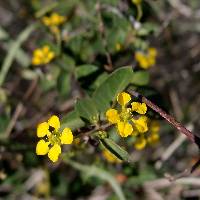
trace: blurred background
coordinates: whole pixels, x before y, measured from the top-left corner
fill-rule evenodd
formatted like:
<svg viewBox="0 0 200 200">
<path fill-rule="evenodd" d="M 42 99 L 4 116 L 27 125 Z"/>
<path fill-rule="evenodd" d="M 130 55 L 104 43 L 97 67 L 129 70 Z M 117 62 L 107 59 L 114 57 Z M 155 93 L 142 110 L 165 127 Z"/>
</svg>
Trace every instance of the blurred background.
<svg viewBox="0 0 200 200">
<path fill-rule="evenodd" d="M 148 147 L 140 151 L 135 151 L 131 142 L 122 141 L 130 153 L 134 155 L 134 163 L 119 162 L 110 155 L 105 155 L 101 147 L 91 138 L 77 140 L 66 150 L 71 158 L 68 163 L 60 161 L 55 164 L 51 163 L 47 157 L 40 157 L 35 154 L 37 124 L 48 119 L 52 114 L 56 114 L 62 119 L 62 123 L 74 129 L 82 125 L 80 121 L 69 121 L 68 115 L 73 110 L 76 99 L 91 95 L 111 73 L 120 67 L 130 65 L 135 71 L 140 73 L 134 81 L 133 87 L 171 114 L 190 130 L 198 134 L 200 129 L 200 4 L 199 0 L 144 0 L 140 1 L 122 0 L 32 0 L 28 1 L 24 0 L 0 0 L 0 146 L 0 199 L 71 199 L 86 200 L 145 199 L 151 200 L 174 199 L 200 199 L 200 170 L 198 169 L 191 175 L 177 180 L 172 183 L 168 179 L 170 175 L 175 176 L 186 169 L 190 169 L 199 156 L 198 148 L 154 113 L 150 117 L 159 121 L 160 127 L 160 139 L 157 145 Z M 145 51 L 150 47 L 154 47 L 157 51 L 156 63 L 147 69 L 141 68 L 134 56 L 137 51 Z M 46 44 L 54 53 L 54 58 L 47 62 L 37 66 L 33 61 L 34 51 L 44 46 Z M 53 26 L 43 17 L 50 17 L 54 12 L 65 18 Z"/>
</svg>

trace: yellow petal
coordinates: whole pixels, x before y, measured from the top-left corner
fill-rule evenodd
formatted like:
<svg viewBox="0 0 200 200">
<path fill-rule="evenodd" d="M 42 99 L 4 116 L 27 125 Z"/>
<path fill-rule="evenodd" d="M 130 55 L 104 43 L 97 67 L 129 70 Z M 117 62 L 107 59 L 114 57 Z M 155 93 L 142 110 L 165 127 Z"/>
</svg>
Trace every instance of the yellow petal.
<svg viewBox="0 0 200 200">
<path fill-rule="evenodd" d="M 150 55 L 150 56 L 155 58 L 157 55 L 157 50 L 155 48 L 151 47 L 148 49 L 148 55 Z"/>
<path fill-rule="evenodd" d="M 136 62 L 137 60 L 138 62 L 144 58 L 144 54 L 140 52 L 136 52 L 135 55 Z"/>
<path fill-rule="evenodd" d="M 117 99 L 118 103 L 122 106 L 124 106 L 131 100 L 131 96 L 127 93 L 125 92 L 121 92 L 123 93 L 119 93 L 117 97 Z"/>
<path fill-rule="evenodd" d="M 51 21 L 50 18 L 45 16 L 45 17 L 42 18 L 42 21 L 46 26 L 50 26 L 51 25 Z"/>
<path fill-rule="evenodd" d="M 139 61 L 139 63 L 140 67 L 144 69 L 148 69 L 150 66 L 147 58 L 145 57 Z"/>
<path fill-rule="evenodd" d="M 49 52 L 47 56 L 49 60 L 49 61 L 53 59 L 55 57 L 55 53 L 53 52 Z"/>
<path fill-rule="evenodd" d="M 135 149 L 140 150 L 144 149 L 146 145 L 146 143 L 147 143 L 145 138 L 143 137 L 139 137 L 141 138 L 137 138 L 135 143 L 134 144 Z"/>
<path fill-rule="evenodd" d="M 117 123 L 120 119 L 119 115 L 117 110 L 113 109 L 108 109 L 106 113 L 107 120 L 111 123 L 113 124 Z"/>
<path fill-rule="evenodd" d="M 44 123 L 40 123 L 37 128 L 37 136 L 39 137 L 43 137 L 48 134 L 49 134 L 49 126 L 47 122 L 42 122 Z"/>
<path fill-rule="evenodd" d="M 50 143 L 43 141 L 45 140 L 41 140 L 37 143 L 36 148 L 36 154 L 39 155 L 44 155 L 48 153 L 49 149 L 48 144 Z"/>
<path fill-rule="evenodd" d="M 35 49 L 33 53 L 34 57 L 41 58 L 39 59 L 43 58 L 43 51 L 40 49 Z"/>
<path fill-rule="evenodd" d="M 50 118 L 48 121 L 49 126 L 53 127 L 57 133 L 58 129 L 59 131 L 60 126 L 60 122 L 59 118 L 55 115 L 54 115 L 51 117 Z"/>
<path fill-rule="evenodd" d="M 61 147 L 57 144 L 55 144 L 49 151 L 48 155 L 49 159 L 53 162 L 56 162 L 57 161 L 59 156 L 61 152 Z"/>
<path fill-rule="evenodd" d="M 147 107 L 145 103 L 136 102 L 132 102 L 134 103 L 131 103 L 132 107 L 132 111 L 134 111 L 140 114 L 145 114 L 147 110 Z"/>
<path fill-rule="evenodd" d="M 50 49 L 48 45 L 46 45 L 42 47 L 43 54 L 45 55 L 45 56 L 49 53 Z"/>
<path fill-rule="evenodd" d="M 147 131 L 148 129 L 147 122 L 148 118 L 145 116 L 141 116 L 140 118 L 136 120 L 134 119 L 132 119 L 132 120 L 134 124 L 134 125 L 138 131 L 138 132 L 143 133 Z"/>
<path fill-rule="evenodd" d="M 151 66 L 155 65 L 156 61 L 154 57 L 148 56 L 148 60 L 149 66 Z"/>
<path fill-rule="evenodd" d="M 71 144 L 73 141 L 73 135 L 71 129 L 67 128 L 65 128 L 62 133 L 60 137 L 61 143 L 64 144 Z"/>
<path fill-rule="evenodd" d="M 130 135 L 131 135 L 131 134 L 133 130 L 133 129 L 132 125 L 127 122 L 118 122 L 117 125 L 118 131 L 121 137 L 126 137 Z"/>
<path fill-rule="evenodd" d="M 33 57 L 32 59 L 32 63 L 31 61 L 32 65 L 40 65 L 41 63 L 41 59 L 37 57 Z"/>
<path fill-rule="evenodd" d="M 139 131 L 138 133 L 137 129 L 133 128 L 133 130 L 131 134 L 131 135 L 135 136 L 139 135 Z"/>
<path fill-rule="evenodd" d="M 52 13 L 51 18 L 52 25 L 59 25 L 60 20 L 60 16 L 56 13 Z"/>
</svg>

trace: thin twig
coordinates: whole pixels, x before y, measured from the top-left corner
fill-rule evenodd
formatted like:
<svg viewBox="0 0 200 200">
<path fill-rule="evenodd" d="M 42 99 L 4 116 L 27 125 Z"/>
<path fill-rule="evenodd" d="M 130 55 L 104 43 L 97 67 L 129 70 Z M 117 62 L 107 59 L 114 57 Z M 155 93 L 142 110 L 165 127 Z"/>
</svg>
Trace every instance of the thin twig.
<svg viewBox="0 0 200 200">
<path fill-rule="evenodd" d="M 18 103 L 14 113 L 11 120 L 6 129 L 4 136 L 6 138 L 8 138 L 12 130 L 15 125 L 16 122 L 22 111 L 24 107 L 22 103 L 20 103 L 22 102 Z"/>
<path fill-rule="evenodd" d="M 131 90 L 128 92 L 135 97 L 141 99 L 141 101 L 145 103 L 149 107 L 156 112 L 172 125 L 181 133 L 182 133 L 187 136 L 188 139 L 192 142 L 197 144 L 198 145 L 196 140 L 199 139 L 199 138 L 190 131 L 180 123 L 179 122 L 175 120 L 175 118 L 168 114 L 163 110 L 152 102 L 145 97 L 138 93 L 138 92 Z"/>
<path fill-rule="evenodd" d="M 100 23 L 99 24 L 99 30 L 102 42 L 105 52 L 107 60 L 107 63 L 109 64 L 105 65 L 104 66 L 107 71 L 111 71 L 113 70 L 113 66 L 111 56 L 108 51 L 107 46 L 107 41 L 105 37 L 105 28 L 104 23 L 102 18 L 101 9 L 101 5 L 99 1 L 96 5 L 96 8 L 98 15 Z"/>
<path fill-rule="evenodd" d="M 174 142 L 170 144 L 161 156 L 160 160 L 159 160 L 155 163 L 155 167 L 156 169 L 160 169 L 165 161 L 168 160 L 168 159 L 175 151 L 183 142 L 184 140 L 185 142 L 186 136 L 184 135 L 179 135 Z"/>
<path fill-rule="evenodd" d="M 24 107 L 22 102 L 19 102 L 17 105 L 17 106 L 10 122 L 8 125 L 6 130 L 5 133 L 4 137 L 7 138 L 8 138 L 11 132 L 15 125 L 17 120 L 22 112 Z M 28 98 L 32 95 L 35 88 L 37 84 L 37 78 L 33 80 L 28 88 L 25 93 L 23 97 L 23 100 L 28 100 Z"/>
<path fill-rule="evenodd" d="M 95 132 L 100 131 L 104 131 L 111 127 L 113 125 L 111 124 L 105 123 L 107 124 L 104 124 L 100 126 L 95 126 L 91 128 L 93 129 L 84 131 L 80 129 L 81 130 L 76 130 L 78 131 L 74 134 L 80 137 L 81 136 L 88 136 Z"/>
</svg>

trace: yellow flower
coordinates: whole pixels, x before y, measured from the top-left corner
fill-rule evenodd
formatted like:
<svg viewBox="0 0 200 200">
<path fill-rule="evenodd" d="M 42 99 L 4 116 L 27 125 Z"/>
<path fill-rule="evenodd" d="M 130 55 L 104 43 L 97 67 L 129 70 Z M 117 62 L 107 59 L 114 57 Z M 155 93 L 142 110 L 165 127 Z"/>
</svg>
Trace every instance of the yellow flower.
<svg viewBox="0 0 200 200">
<path fill-rule="evenodd" d="M 148 49 L 148 52 L 149 56 L 156 57 L 157 55 L 157 50 L 155 48 L 151 47 Z"/>
<path fill-rule="evenodd" d="M 37 130 L 37 136 L 40 137 L 45 137 L 39 141 L 36 146 L 36 154 L 39 155 L 46 155 L 48 152 L 48 156 L 49 158 L 52 162 L 56 162 L 57 161 L 59 156 L 61 153 L 61 145 L 64 144 L 71 144 L 73 141 L 73 135 L 71 129 L 67 128 L 65 128 L 61 133 L 59 130 L 60 126 L 60 122 L 59 118 L 55 115 L 53 115 L 47 122 L 43 122 L 38 125 Z"/>
<path fill-rule="evenodd" d="M 131 96 L 127 93 L 126 92 L 122 92 L 123 93 L 120 93 L 117 95 L 117 99 L 118 103 L 122 106 L 124 106 L 131 100 Z"/>
<path fill-rule="evenodd" d="M 130 105 L 132 105 L 132 109 L 127 107 L 129 102 L 131 101 L 131 97 L 128 93 L 124 92 L 117 94 L 117 102 L 121 105 L 121 109 L 119 111 L 115 109 L 111 108 L 106 111 L 106 117 L 108 121 L 112 124 L 116 124 L 117 129 L 120 136 L 122 137 L 126 137 L 130 135 L 136 136 L 137 134 L 138 136 L 138 132 L 143 133 L 147 131 L 148 130 L 147 123 L 147 119 L 145 116 L 138 118 L 140 119 L 134 120 L 131 111 L 135 111 L 140 114 L 145 114 L 147 110 L 147 108 L 146 104 L 137 102 L 134 102 Z"/>
<path fill-rule="evenodd" d="M 127 122 L 120 122 L 118 123 L 117 124 L 117 128 L 119 133 L 121 137 L 126 137 L 132 134 L 133 130 L 133 129 L 132 125 Z"/>
<path fill-rule="evenodd" d="M 46 45 L 41 48 L 35 49 L 33 53 L 32 61 L 32 65 L 36 65 L 34 66 L 46 64 L 50 62 L 55 56 L 55 53 L 54 52 L 50 50 L 49 46 Z"/>
<path fill-rule="evenodd" d="M 131 103 L 132 109 L 132 111 L 134 111 L 140 114 L 145 114 L 147 111 L 147 107 L 145 103 L 136 102 L 132 102 L 134 103 Z"/>
<path fill-rule="evenodd" d="M 140 150 L 144 149 L 146 145 L 146 143 L 147 143 L 145 138 L 144 137 L 140 137 L 138 138 L 137 138 L 134 144 L 135 149 Z"/>
<path fill-rule="evenodd" d="M 103 150 L 103 155 L 105 159 L 111 163 L 118 163 L 122 161 L 119 159 L 113 154 L 109 151 L 107 150 Z"/>
<path fill-rule="evenodd" d="M 118 131 L 121 137 L 126 137 L 131 134 L 133 130 L 132 126 L 128 121 L 130 120 L 131 116 L 131 109 L 126 107 L 130 100 L 131 100 L 131 96 L 127 93 L 126 92 L 122 92 L 117 95 L 117 101 L 121 106 L 121 111 L 119 112 L 115 109 L 108 109 L 106 112 L 106 117 L 108 121 L 112 124 L 116 124 Z"/>
<path fill-rule="evenodd" d="M 62 16 L 57 13 L 53 12 L 55 13 L 53 13 L 48 17 L 46 16 L 42 18 L 42 22 L 47 26 L 50 27 L 59 26 L 65 22 L 66 21 L 66 17 Z"/>
<path fill-rule="evenodd" d="M 148 127 L 147 122 L 148 118 L 146 116 L 142 116 L 137 119 L 132 119 L 133 122 L 135 127 L 139 133 L 143 133 L 147 131 L 148 131 Z"/>
<path fill-rule="evenodd" d="M 155 66 L 156 60 L 157 52 L 155 48 L 150 47 L 147 51 L 148 52 L 143 52 L 137 51 L 135 54 L 135 58 L 137 62 L 138 62 L 140 67 L 144 69 L 147 69 L 153 66 L 154 64 Z"/>
</svg>

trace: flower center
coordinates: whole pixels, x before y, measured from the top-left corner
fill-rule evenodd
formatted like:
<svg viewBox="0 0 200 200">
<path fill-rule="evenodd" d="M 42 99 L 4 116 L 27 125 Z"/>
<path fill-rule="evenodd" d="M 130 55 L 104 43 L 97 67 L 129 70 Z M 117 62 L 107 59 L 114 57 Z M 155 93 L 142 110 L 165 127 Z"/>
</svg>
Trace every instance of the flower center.
<svg viewBox="0 0 200 200">
<path fill-rule="evenodd" d="M 125 122 L 131 119 L 132 115 L 131 113 L 131 109 L 129 108 L 122 107 L 122 112 L 121 110 L 120 116 L 121 120 Z"/>
<path fill-rule="evenodd" d="M 60 137 L 60 133 L 55 131 L 53 131 L 51 135 L 48 136 L 48 139 L 51 145 L 54 146 L 52 145 L 56 144 L 60 145 L 61 143 Z"/>
</svg>

